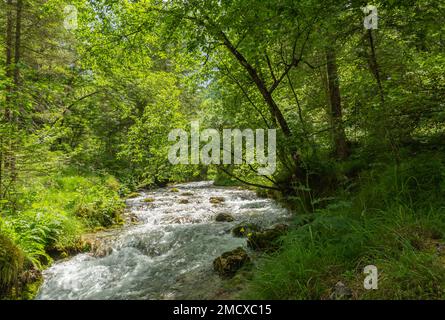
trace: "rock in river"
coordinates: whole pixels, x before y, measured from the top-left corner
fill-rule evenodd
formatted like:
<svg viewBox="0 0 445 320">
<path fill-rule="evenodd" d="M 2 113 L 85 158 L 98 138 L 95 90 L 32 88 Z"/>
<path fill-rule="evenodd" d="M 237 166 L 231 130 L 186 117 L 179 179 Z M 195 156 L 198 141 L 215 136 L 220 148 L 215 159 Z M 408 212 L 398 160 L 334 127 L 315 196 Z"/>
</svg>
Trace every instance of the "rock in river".
<svg viewBox="0 0 445 320">
<path fill-rule="evenodd" d="M 225 277 L 231 277 L 244 265 L 248 262 L 250 262 L 250 258 L 246 252 L 242 247 L 239 247 L 234 250 L 223 253 L 220 257 L 216 258 L 213 262 L 214 269 L 220 276 Z"/>
<path fill-rule="evenodd" d="M 239 224 L 232 229 L 232 234 L 236 237 L 245 237 L 254 232 L 256 232 L 260 231 L 261 228 L 257 225 L 253 223 L 243 222 Z"/>
<path fill-rule="evenodd" d="M 209 202 L 213 204 L 219 204 L 225 201 L 224 197 L 215 196 L 211 196 L 213 197 L 210 197 Z"/>
<path fill-rule="evenodd" d="M 227 213 L 220 213 L 216 215 L 215 220 L 215 221 L 220 222 L 230 222 L 234 221 L 234 217 L 231 214 Z"/>
<path fill-rule="evenodd" d="M 283 235 L 287 231 L 288 227 L 286 224 L 278 224 L 266 230 L 251 233 L 248 237 L 247 243 L 249 247 L 255 250 L 273 251 L 279 248 L 279 243 L 277 243 L 278 238 Z"/>
</svg>

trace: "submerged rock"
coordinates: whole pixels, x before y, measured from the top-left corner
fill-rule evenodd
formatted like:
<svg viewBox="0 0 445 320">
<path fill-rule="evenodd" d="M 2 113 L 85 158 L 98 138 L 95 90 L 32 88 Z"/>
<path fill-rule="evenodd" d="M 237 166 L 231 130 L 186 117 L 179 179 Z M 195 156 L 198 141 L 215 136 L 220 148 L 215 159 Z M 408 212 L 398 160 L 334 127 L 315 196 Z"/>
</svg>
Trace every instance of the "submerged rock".
<svg viewBox="0 0 445 320">
<path fill-rule="evenodd" d="M 237 271 L 247 263 L 251 261 L 247 253 L 242 247 L 239 247 L 234 250 L 225 252 L 219 257 L 214 260 L 213 263 L 214 270 L 222 277 L 230 277 L 234 276 Z"/>
<path fill-rule="evenodd" d="M 261 228 L 257 225 L 253 223 L 243 222 L 235 226 L 231 231 L 233 236 L 234 235 L 236 237 L 246 237 L 254 232 L 257 232 L 261 230 Z"/>
<path fill-rule="evenodd" d="M 247 246 L 255 250 L 259 250 L 270 251 L 275 250 L 279 248 L 279 243 L 277 243 L 278 238 L 286 233 L 288 226 L 285 224 L 279 224 L 267 229 L 260 231 L 254 232 L 248 235 Z"/>
<path fill-rule="evenodd" d="M 210 196 L 209 202 L 213 204 L 219 204 L 225 201 L 224 197 L 212 196 L 211 198 Z"/>
<path fill-rule="evenodd" d="M 189 200 L 187 199 L 179 199 L 179 204 L 188 204 L 189 202 Z"/>
<path fill-rule="evenodd" d="M 227 213 L 220 213 L 216 215 L 215 220 L 215 221 L 220 222 L 230 222 L 234 221 L 234 217 L 231 214 Z"/>
</svg>

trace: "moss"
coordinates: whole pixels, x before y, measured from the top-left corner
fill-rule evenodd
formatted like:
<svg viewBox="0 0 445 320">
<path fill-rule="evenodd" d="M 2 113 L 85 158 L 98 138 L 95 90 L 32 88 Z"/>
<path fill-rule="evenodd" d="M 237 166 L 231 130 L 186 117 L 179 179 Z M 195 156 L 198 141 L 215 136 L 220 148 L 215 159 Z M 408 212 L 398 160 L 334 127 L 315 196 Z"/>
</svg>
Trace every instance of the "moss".
<svg viewBox="0 0 445 320">
<path fill-rule="evenodd" d="M 168 191 L 172 192 L 176 192 L 174 193 L 179 192 L 179 189 L 176 188 L 172 188 Z"/>
<path fill-rule="evenodd" d="M 19 284 L 19 275 L 23 272 L 24 264 L 24 255 L 21 249 L 13 243 L 14 242 L 4 235 L 0 234 L 0 297 L 8 296 L 12 294 L 13 290 L 16 290 Z"/>
<path fill-rule="evenodd" d="M 239 247 L 234 250 L 225 252 L 219 257 L 214 260 L 213 263 L 214 270 L 222 277 L 226 278 L 230 278 L 234 276 L 237 271 L 246 264 L 250 262 L 250 258 L 247 253 L 242 247 Z"/>
<path fill-rule="evenodd" d="M 135 198 L 140 196 L 140 193 L 136 192 L 132 192 L 128 194 L 127 197 L 128 199 Z"/>
<path fill-rule="evenodd" d="M 155 199 L 153 198 L 146 198 L 142 201 L 146 203 L 151 203 L 155 201 Z"/>
</svg>

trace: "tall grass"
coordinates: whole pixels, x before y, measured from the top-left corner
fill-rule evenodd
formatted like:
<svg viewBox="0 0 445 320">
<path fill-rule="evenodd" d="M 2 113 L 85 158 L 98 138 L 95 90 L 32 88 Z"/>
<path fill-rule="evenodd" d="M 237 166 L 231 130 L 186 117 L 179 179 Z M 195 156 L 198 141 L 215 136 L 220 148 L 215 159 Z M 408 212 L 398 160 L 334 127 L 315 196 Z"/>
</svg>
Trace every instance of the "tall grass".
<svg viewBox="0 0 445 320">
<path fill-rule="evenodd" d="M 294 227 L 283 239 L 282 249 L 275 254 L 263 256 L 258 262 L 246 289 L 239 295 L 243 298 L 266 299 L 328 299 L 336 283 L 340 280 L 352 290 L 354 299 L 445 299 L 445 210 L 444 201 L 445 171 L 442 158 L 420 157 L 407 160 L 397 167 L 390 166 L 367 172 L 360 177 L 361 188 L 351 199 L 340 199 L 325 208 L 314 213 L 314 222 L 298 227 L 297 218 Z M 363 284 L 364 277 L 363 268 L 367 265 L 376 265 L 379 273 L 379 288 L 375 290 L 365 290 Z M 444 249 L 440 249 L 443 243 Z"/>
</svg>

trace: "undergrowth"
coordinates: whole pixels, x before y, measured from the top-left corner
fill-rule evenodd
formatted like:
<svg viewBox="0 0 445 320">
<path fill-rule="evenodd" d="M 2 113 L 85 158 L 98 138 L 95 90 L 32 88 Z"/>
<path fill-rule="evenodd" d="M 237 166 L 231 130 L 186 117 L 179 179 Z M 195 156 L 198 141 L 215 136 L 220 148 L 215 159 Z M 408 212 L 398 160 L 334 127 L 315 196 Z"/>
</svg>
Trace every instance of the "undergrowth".
<svg viewBox="0 0 445 320">
<path fill-rule="evenodd" d="M 361 299 L 445 299 L 445 168 L 443 159 L 437 156 L 423 155 L 415 158 L 405 160 L 398 165 L 383 165 L 374 167 L 361 173 L 356 179 L 360 186 L 357 192 L 347 197 L 343 191 L 339 197 L 324 208 L 309 214 L 313 222 L 301 226 L 301 221 L 306 217 L 300 215 L 296 217 L 290 232 L 284 236 L 282 249 L 273 254 L 265 255 L 258 261 L 245 290 L 240 294 L 240 298 L 257 299 L 331 299 L 336 283 L 340 281 L 351 289 L 352 296 L 343 298 Z M 366 265 L 376 265 L 378 272 L 378 290 L 366 290 L 362 284 L 366 276 L 362 271 Z"/>
<path fill-rule="evenodd" d="M 23 183 L 16 191 L 14 208 L 3 202 L 3 209 L 0 216 L 0 297 L 13 298 L 21 298 L 26 291 L 28 283 L 24 286 L 21 280 L 26 272 L 31 270 L 38 272 L 51 263 L 54 257 L 62 257 L 85 249 L 80 239 L 81 234 L 117 224 L 122 222 L 121 214 L 125 205 L 118 195 L 118 191 L 120 186 L 116 179 L 111 176 L 77 175 L 72 171 L 65 171 L 52 176 L 36 177 Z"/>
</svg>

